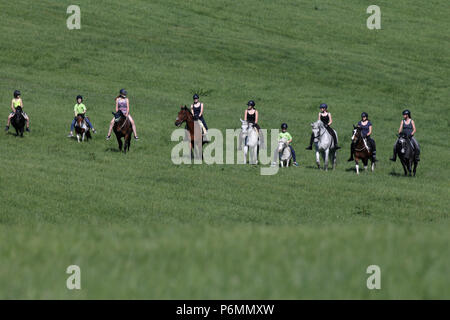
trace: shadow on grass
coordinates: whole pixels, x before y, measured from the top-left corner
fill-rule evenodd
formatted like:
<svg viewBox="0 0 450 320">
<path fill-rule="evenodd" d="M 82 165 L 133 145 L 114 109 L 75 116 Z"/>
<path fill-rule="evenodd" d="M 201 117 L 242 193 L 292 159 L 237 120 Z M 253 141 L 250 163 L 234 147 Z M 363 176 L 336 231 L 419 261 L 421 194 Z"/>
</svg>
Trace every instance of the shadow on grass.
<svg viewBox="0 0 450 320">
<path fill-rule="evenodd" d="M 114 148 L 110 147 L 111 148 L 107 148 L 103 151 L 106 152 L 113 152 L 118 153 L 122 152 L 117 148 Z"/>
</svg>

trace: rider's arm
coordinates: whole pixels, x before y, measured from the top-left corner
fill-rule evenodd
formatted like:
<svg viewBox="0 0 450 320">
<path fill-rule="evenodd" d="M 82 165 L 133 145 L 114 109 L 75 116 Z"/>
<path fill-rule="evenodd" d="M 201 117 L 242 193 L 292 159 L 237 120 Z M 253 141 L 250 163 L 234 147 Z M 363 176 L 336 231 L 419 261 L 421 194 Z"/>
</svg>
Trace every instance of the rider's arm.
<svg viewBox="0 0 450 320">
<path fill-rule="evenodd" d="M 127 97 L 127 106 L 126 117 L 128 117 L 129 113 L 129 100 Z"/>
<path fill-rule="evenodd" d="M 412 130 L 411 136 L 415 136 L 414 135 L 416 131 L 416 129 L 415 125 L 414 120 L 411 120 L 411 121 L 413 128 L 413 132 Z"/>
<path fill-rule="evenodd" d="M 401 121 L 401 122 L 398 133 L 400 134 L 403 130 L 403 121 Z"/>
<path fill-rule="evenodd" d="M 115 109 L 116 113 L 117 113 L 119 109 L 118 108 L 118 98 L 116 98 L 116 111 Z"/>
<path fill-rule="evenodd" d="M 11 100 L 11 108 L 13 113 L 15 113 L 15 109 L 13 105 L 13 100 Z"/>
<path fill-rule="evenodd" d="M 318 122 L 320 120 L 321 114 L 319 111 L 318 116 Z"/>
<path fill-rule="evenodd" d="M 255 114 L 255 124 L 259 123 L 258 122 L 258 112 L 256 109 Z"/>
<path fill-rule="evenodd" d="M 368 136 L 370 136 L 372 133 L 372 125 L 369 126 L 369 131 L 367 135 Z"/>
<path fill-rule="evenodd" d="M 192 103 L 191 108 L 191 114 L 194 115 L 194 109 L 193 111 L 194 106 Z"/>
<path fill-rule="evenodd" d="M 331 125 L 333 122 L 332 118 L 331 113 L 328 113 L 329 117 L 329 121 L 328 126 L 332 126 Z"/>
<path fill-rule="evenodd" d="M 203 103 L 201 103 L 201 108 L 199 116 L 200 118 L 203 114 Z"/>
<path fill-rule="evenodd" d="M 244 120 L 247 121 L 247 108 L 245 111 Z"/>
<path fill-rule="evenodd" d="M 19 101 L 20 99 L 20 105 L 23 111 L 24 108 L 22 99 L 20 97 Z"/>
<path fill-rule="evenodd" d="M 74 107 L 74 113 L 75 117 L 77 117 L 76 104 Z"/>
</svg>

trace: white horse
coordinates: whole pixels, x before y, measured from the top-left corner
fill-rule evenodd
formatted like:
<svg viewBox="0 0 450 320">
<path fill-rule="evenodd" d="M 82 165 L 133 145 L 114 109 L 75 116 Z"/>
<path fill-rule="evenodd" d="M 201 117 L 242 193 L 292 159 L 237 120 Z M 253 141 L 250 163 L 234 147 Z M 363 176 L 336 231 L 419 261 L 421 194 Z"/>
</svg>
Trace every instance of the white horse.
<svg viewBox="0 0 450 320">
<path fill-rule="evenodd" d="M 280 161 L 280 166 L 283 167 L 287 167 L 291 165 L 292 161 L 292 153 L 286 138 L 281 138 L 278 142 L 278 146 L 277 150 Z"/>
<path fill-rule="evenodd" d="M 332 137 L 325 127 L 324 123 L 319 120 L 311 124 L 312 130 L 314 137 L 314 142 L 316 153 L 316 164 L 320 170 L 320 153 L 324 159 L 324 170 L 327 171 L 328 169 L 328 163 L 330 159 L 334 170 L 336 166 L 337 151 L 335 147 L 334 142 Z M 334 131 L 336 135 L 336 139 L 338 134 Z"/>
<path fill-rule="evenodd" d="M 243 146 L 244 152 L 244 163 L 247 163 L 247 155 L 250 150 L 249 163 L 252 164 L 257 164 L 257 156 L 258 140 L 259 136 L 257 130 L 253 126 L 253 124 L 241 119 L 240 118 L 241 124 L 241 132 L 239 138 L 240 146 Z"/>
</svg>

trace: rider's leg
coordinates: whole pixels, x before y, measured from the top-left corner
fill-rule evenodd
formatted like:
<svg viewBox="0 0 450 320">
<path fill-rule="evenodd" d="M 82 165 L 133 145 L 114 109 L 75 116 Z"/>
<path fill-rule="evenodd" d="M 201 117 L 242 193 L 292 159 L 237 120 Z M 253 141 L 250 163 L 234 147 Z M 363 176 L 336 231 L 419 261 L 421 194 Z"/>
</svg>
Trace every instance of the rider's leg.
<svg viewBox="0 0 450 320">
<path fill-rule="evenodd" d="M 15 115 L 12 113 L 10 113 L 8 117 L 7 124 L 8 128 L 10 126 L 11 118 Z"/>
<path fill-rule="evenodd" d="M 329 132 L 333 139 L 335 148 L 337 149 L 341 149 L 340 148 L 338 145 L 336 134 L 334 130 L 329 126 L 326 126 L 327 131 Z"/>
<path fill-rule="evenodd" d="M 390 159 L 390 160 L 395 162 L 396 160 L 397 155 L 396 151 L 396 147 L 397 143 L 396 141 L 393 148 L 393 155 Z"/>
<path fill-rule="evenodd" d="M 355 146 L 353 141 L 352 140 L 350 148 L 351 154 L 349 160 L 348 158 L 348 162 L 352 161 L 354 160 L 353 153 L 354 155 L 354 150 Z"/>
<path fill-rule="evenodd" d="M 94 130 L 94 128 L 91 122 L 90 123 L 90 119 L 87 117 L 85 117 L 86 122 L 90 128 Z"/>
<path fill-rule="evenodd" d="M 138 138 L 136 130 L 136 127 L 133 119 L 130 114 L 129 116 L 128 114 L 128 117 L 132 125 L 132 127 L 135 138 Z"/>
<path fill-rule="evenodd" d="M 309 150 L 312 150 L 312 146 L 314 141 L 314 133 L 311 133 L 310 142 L 309 146 L 305 149 Z"/>
<path fill-rule="evenodd" d="M 372 149 L 372 156 L 374 161 L 376 161 L 376 144 L 374 140 L 369 136 L 370 137 L 367 137 Z"/>
<path fill-rule="evenodd" d="M 414 137 L 411 137 L 411 140 L 414 145 L 416 157 L 417 162 L 418 161 L 420 161 L 420 147 L 417 141 Z"/>
<path fill-rule="evenodd" d="M 111 134 L 114 124 L 115 119 L 114 116 L 110 123 L 110 126 L 108 132 L 107 138 L 108 138 L 112 135 Z"/>
<path fill-rule="evenodd" d="M 28 130 L 30 125 L 30 120 L 27 114 L 25 113 L 23 113 L 24 117 L 26 121 L 26 126 Z"/>
<path fill-rule="evenodd" d="M 208 128 L 207 125 L 203 117 L 203 114 L 200 118 L 199 116 L 199 121 L 200 119 L 202 123 L 206 130 L 207 132 Z"/>
<path fill-rule="evenodd" d="M 297 163 L 296 158 L 296 156 L 295 151 L 291 145 L 289 145 L 289 147 L 291 151 L 294 163 Z"/>
</svg>

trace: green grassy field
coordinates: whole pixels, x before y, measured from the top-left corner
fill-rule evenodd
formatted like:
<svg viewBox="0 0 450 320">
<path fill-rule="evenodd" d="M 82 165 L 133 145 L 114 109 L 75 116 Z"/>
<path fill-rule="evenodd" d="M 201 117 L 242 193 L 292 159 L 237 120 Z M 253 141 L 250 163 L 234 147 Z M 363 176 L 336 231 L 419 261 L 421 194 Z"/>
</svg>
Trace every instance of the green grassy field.
<svg viewBox="0 0 450 320">
<path fill-rule="evenodd" d="M 21 89 L 25 109 L 31 118 L 32 132 L 21 139 L 5 133 L 0 134 L 0 299 L 102 299 L 106 298 L 153 299 L 310 299 L 397 299 L 450 299 L 449 164 L 450 37 L 448 33 L 450 10 L 447 1 L 377 1 L 382 13 L 382 30 L 368 30 L 366 25 L 368 1 L 185 1 L 181 0 L 77 1 L 81 9 L 81 30 L 66 29 L 68 1 L 18 1 L 0 4 L 0 105 L 5 123 L 14 89 Z M 176 143 L 169 141 L 180 104 L 190 104 L 194 92 L 200 93 L 205 106 L 205 119 L 210 127 L 222 130 L 238 128 L 248 99 L 256 100 L 262 128 L 278 128 L 282 122 L 288 122 L 301 167 L 284 169 L 274 176 L 260 176 L 260 167 L 239 165 L 173 165 L 169 154 Z M 335 171 L 325 173 L 314 168 L 314 154 L 304 149 L 309 141 L 310 127 L 322 102 L 328 103 L 343 148 Z M 355 176 L 353 163 L 346 163 L 352 127 L 363 110 L 370 114 L 380 161 L 375 172 Z M 416 178 L 403 178 L 401 164 L 388 161 L 404 108 L 411 109 L 423 153 Z M 117 153 L 115 139 L 104 141 L 119 88 L 127 88 L 141 141 L 132 142 L 130 154 Z M 80 144 L 67 138 L 76 95 L 83 94 L 88 114 L 99 132 L 90 143 Z M 66 289 L 66 267 L 73 264 L 81 266 L 81 291 Z M 381 266 L 381 290 L 366 289 L 366 268 L 373 264 Z"/>
</svg>

